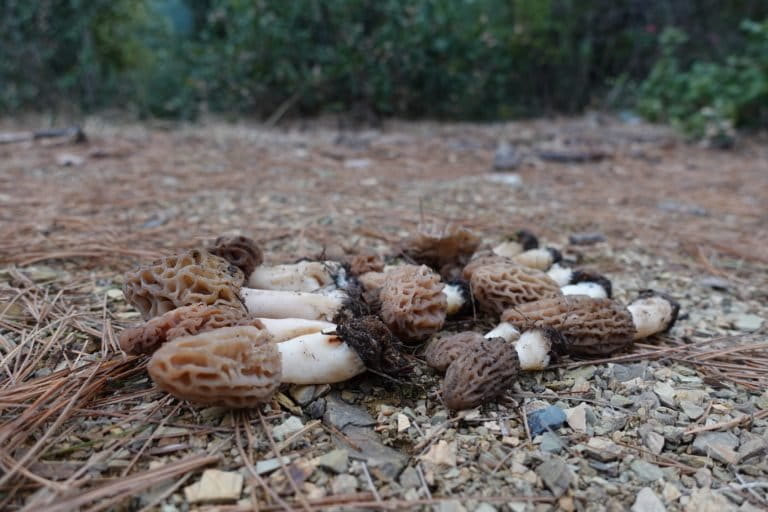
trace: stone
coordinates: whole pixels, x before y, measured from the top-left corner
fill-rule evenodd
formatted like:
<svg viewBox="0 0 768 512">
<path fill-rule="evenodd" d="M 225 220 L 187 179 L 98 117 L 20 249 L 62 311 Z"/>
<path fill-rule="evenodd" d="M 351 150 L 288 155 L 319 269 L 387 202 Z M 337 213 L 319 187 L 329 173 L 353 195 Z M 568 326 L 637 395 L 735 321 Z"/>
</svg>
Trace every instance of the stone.
<svg viewBox="0 0 768 512">
<path fill-rule="evenodd" d="M 695 420 L 699 418 L 704 414 L 705 410 L 701 407 L 687 400 L 680 401 L 680 407 L 685 415 L 690 419 Z"/>
<path fill-rule="evenodd" d="M 437 466 L 455 467 L 457 459 L 456 460 L 457 443 L 454 441 L 450 443 L 444 440 L 441 440 L 430 446 L 430 449 L 425 454 L 421 456 L 422 460 L 429 462 Z"/>
<path fill-rule="evenodd" d="M 256 473 L 260 475 L 270 473 L 276 470 L 281 467 L 281 463 L 280 459 L 276 458 L 272 458 L 259 461 L 255 464 Z M 286 464 L 286 465 L 290 462 L 290 458 L 287 456 L 282 456 L 282 464 Z"/>
<path fill-rule="evenodd" d="M 679 499 L 681 495 L 681 493 L 677 487 L 673 484 L 669 482 L 666 482 L 662 491 L 662 495 L 665 501 L 669 503 L 675 501 Z"/>
<path fill-rule="evenodd" d="M 402 432 L 406 431 L 411 427 L 411 423 L 408 417 L 405 414 L 399 413 L 397 415 L 397 431 Z"/>
<path fill-rule="evenodd" d="M 692 491 L 689 501 L 683 509 L 686 512 L 726 512 L 736 510 L 736 507 L 730 503 L 730 501 L 721 494 L 708 489 L 696 489 Z"/>
<path fill-rule="evenodd" d="M 648 487 L 643 487 L 637 495 L 634 503 L 631 509 L 631 512 L 666 512 L 666 509 L 659 497 Z"/>
<path fill-rule="evenodd" d="M 440 502 L 437 508 L 438 512 L 467 512 L 467 509 L 463 506 L 459 500 L 446 500 Z"/>
<path fill-rule="evenodd" d="M 292 399 L 297 403 L 302 406 L 306 405 L 312 401 L 316 397 L 317 386 L 313 385 L 293 385 L 289 388 L 288 392 Z"/>
<path fill-rule="evenodd" d="M 699 487 L 703 488 L 706 487 L 711 487 L 712 483 L 712 473 L 706 468 L 699 468 L 694 475 L 694 479 Z"/>
<path fill-rule="evenodd" d="M 344 473 L 346 474 L 340 474 L 334 477 L 331 481 L 331 492 L 335 495 L 351 494 L 357 491 L 358 485 L 357 479 L 352 475 Z"/>
<path fill-rule="evenodd" d="M 380 479 L 388 481 L 394 480 L 406 465 L 409 459 L 407 455 L 383 444 L 378 434 L 369 428 L 349 425 L 342 430 L 351 445 L 347 444 L 346 440 L 338 438 L 334 439 L 338 447 L 348 449 L 350 457 L 357 459 L 364 459 L 372 475 Z"/>
<path fill-rule="evenodd" d="M 576 233 L 572 233 L 569 237 L 569 243 L 573 245 L 590 245 L 605 241 L 606 239 L 602 233 L 598 232 L 580 232 Z"/>
<path fill-rule="evenodd" d="M 557 499 L 564 494 L 569 487 L 575 476 L 562 458 L 555 456 L 540 465 L 536 470 L 537 474 Z"/>
<path fill-rule="evenodd" d="M 575 432 L 586 432 L 587 428 L 587 422 L 586 418 L 587 408 L 586 404 L 582 403 L 575 407 L 564 410 L 568 424 Z"/>
<path fill-rule="evenodd" d="M 726 291 L 733 285 L 730 281 L 721 277 L 715 276 L 706 276 L 698 280 L 698 283 L 700 286 L 707 287 L 720 291 Z"/>
<path fill-rule="evenodd" d="M 596 437 L 589 440 L 586 446 L 586 454 L 603 462 L 607 462 L 612 460 L 616 460 L 622 453 L 622 447 L 610 440 L 600 437 Z"/>
<path fill-rule="evenodd" d="M 493 165 L 494 170 L 501 171 L 513 170 L 518 167 L 522 160 L 521 156 L 512 145 L 507 142 L 501 142 L 495 151 Z"/>
<path fill-rule="evenodd" d="M 417 470 L 413 467 L 409 466 L 402 472 L 399 478 L 400 485 L 405 489 L 412 488 L 417 488 L 421 487 L 422 483 Z"/>
<path fill-rule="evenodd" d="M 681 402 L 686 401 L 694 404 L 699 406 L 709 399 L 709 393 L 704 390 L 700 389 L 677 389 L 675 395 L 676 400 Z"/>
<path fill-rule="evenodd" d="M 733 321 L 734 327 L 739 330 L 745 332 L 750 332 L 758 330 L 762 326 L 764 319 L 758 315 L 750 314 L 742 314 L 736 316 Z"/>
<path fill-rule="evenodd" d="M 648 431 L 643 437 L 643 441 L 645 445 L 652 453 L 657 455 L 661 453 L 663 449 L 665 444 L 665 440 L 664 436 L 654 431 Z"/>
<path fill-rule="evenodd" d="M 315 400 L 311 402 L 304 408 L 304 412 L 312 419 L 319 419 L 323 417 L 326 411 L 326 403 L 325 399 L 320 398 Z"/>
<path fill-rule="evenodd" d="M 540 449 L 547 452 L 552 453 L 557 453 L 561 452 L 565 445 L 562 439 L 556 434 L 552 432 L 546 432 L 537 438 L 540 440 Z"/>
<path fill-rule="evenodd" d="M 635 404 L 635 400 L 631 398 L 624 396 L 620 394 L 614 394 L 610 399 L 610 404 L 614 407 L 622 408 L 631 406 Z"/>
<path fill-rule="evenodd" d="M 630 464 L 630 468 L 641 481 L 646 482 L 655 482 L 662 479 L 664 475 L 663 471 L 656 465 L 641 459 L 636 459 Z"/>
<path fill-rule="evenodd" d="M 758 437 L 754 437 L 743 441 L 738 451 L 739 460 L 743 460 L 757 455 L 761 455 L 768 451 L 768 443 L 765 439 Z"/>
<path fill-rule="evenodd" d="M 645 376 L 648 366 L 646 362 L 627 365 L 615 364 L 612 365 L 611 373 L 614 378 L 621 382 L 626 382 L 638 378 L 642 378 Z"/>
<path fill-rule="evenodd" d="M 337 428 L 342 431 L 348 426 L 366 427 L 375 425 L 375 419 L 364 409 L 358 406 L 348 404 L 340 398 L 338 394 L 332 392 L 326 399 L 326 409 L 323 418 L 324 422 Z"/>
<path fill-rule="evenodd" d="M 295 416 L 291 416 L 279 425 L 272 429 L 272 435 L 275 440 L 281 441 L 292 434 L 301 430 L 304 426 L 300 418 Z"/>
<path fill-rule="evenodd" d="M 347 450 L 341 449 L 335 449 L 323 455 L 319 458 L 318 465 L 321 467 L 327 468 L 335 473 L 342 473 L 347 471 L 349 462 L 349 456 Z"/>
<path fill-rule="evenodd" d="M 739 445 L 739 438 L 730 432 L 704 432 L 697 435 L 693 443 L 693 449 L 694 453 L 706 455 L 714 459 L 728 464 L 735 463 L 739 457 L 735 450 Z"/>
<path fill-rule="evenodd" d="M 484 503 L 481 503 L 475 508 L 473 512 L 497 512 L 497 508 L 492 505 L 488 503 L 482 502 Z"/>
<path fill-rule="evenodd" d="M 208 469 L 203 472 L 201 480 L 185 488 L 184 492 L 187 502 L 192 503 L 231 502 L 235 501 L 240 498 L 242 490 L 244 478 L 239 472 L 227 472 L 214 469 Z"/>
<path fill-rule="evenodd" d="M 551 406 L 537 410 L 527 414 L 529 428 L 531 436 L 535 437 L 548 430 L 553 430 L 561 427 L 567 418 L 563 410 L 556 406 Z"/>
<path fill-rule="evenodd" d="M 661 403 L 669 407 L 675 407 L 675 390 L 669 383 L 665 382 L 657 382 L 653 388 L 654 393 L 658 396 Z"/>
</svg>

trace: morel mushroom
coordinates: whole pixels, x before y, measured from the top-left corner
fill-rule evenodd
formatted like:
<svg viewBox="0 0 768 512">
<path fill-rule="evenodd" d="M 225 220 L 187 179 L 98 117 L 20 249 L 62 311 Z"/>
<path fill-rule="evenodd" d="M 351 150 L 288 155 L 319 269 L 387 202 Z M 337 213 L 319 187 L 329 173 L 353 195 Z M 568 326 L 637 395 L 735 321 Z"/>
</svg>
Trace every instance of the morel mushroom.
<svg viewBox="0 0 768 512">
<path fill-rule="evenodd" d="M 556 264 L 547 271 L 547 275 L 559 284 L 564 295 L 576 295 L 580 294 L 587 295 L 597 298 L 612 298 L 612 282 L 605 276 L 596 272 L 580 269 L 574 269 Z"/>
<path fill-rule="evenodd" d="M 297 263 L 268 266 L 264 265 L 257 267 L 248 277 L 248 287 L 255 289 L 306 292 L 314 292 L 327 287 L 346 288 L 347 282 L 346 270 L 341 263 L 333 261 L 301 261 Z"/>
<path fill-rule="evenodd" d="M 539 242 L 536 236 L 528 230 L 523 229 L 518 231 L 515 235 L 496 246 L 492 249 L 492 253 L 499 256 L 512 257 L 527 251 L 539 248 Z"/>
<path fill-rule="evenodd" d="M 470 283 L 473 294 L 483 310 L 493 314 L 500 314 L 505 310 L 523 303 L 550 297 L 555 297 L 561 294 L 560 287 L 543 272 L 533 269 L 503 264 L 483 265 L 472 272 Z"/>
<path fill-rule="evenodd" d="M 442 386 L 443 402 L 451 409 L 458 410 L 472 408 L 491 400 L 505 391 L 519 374 L 520 366 L 515 348 L 499 339 L 483 339 L 457 356 L 448 367 Z"/>
<path fill-rule="evenodd" d="M 243 288 L 239 291 L 249 313 L 257 317 L 276 318 L 298 318 L 331 321 L 343 310 L 356 305 L 356 301 L 347 292 L 337 289 L 322 293 L 300 292 Z"/>
<path fill-rule="evenodd" d="M 481 334 L 470 331 L 466 331 L 436 339 L 430 343 L 424 353 L 425 359 L 429 366 L 439 371 L 444 372 L 453 361 L 461 354 L 467 351 L 476 350 L 480 343 L 484 339 Z"/>
<path fill-rule="evenodd" d="M 246 279 L 263 261 L 263 254 L 261 250 L 254 240 L 244 236 L 226 237 L 221 236 L 217 238 L 210 247 L 207 248 L 208 252 L 224 259 L 234 266 L 240 268 Z"/>
<path fill-rule="evenodd" d="M 636 299 L 630 303 L 627 307 L 631 314 L 635 328 L 634 340 L 651 336 L 655 334 L 669 330 L 675 323 L 679 314 L 680 304 L 667 294 L 651 290 L 641 290 Z"/>
<path fill-rule="evenodd" d="M 402 252 L 417 263 L 424 264 L 439 272 L 443 276 L 452 277 L 453 270 L 464 266 L 478 247 L 481 239 L 469 229 L 456 225 L 441 226 L 436 224 L 424 225 L 419 226 L 416 234 L 406 239 L 402 245 Z"/>
<path fill-rule="evenodd" d="M 193 249 L 157 260 L 128 274 L 123 289 L 126 300 L 139 310 L 145 320 L 165 313 L 179 307 L 200 303 L 210 305 L 230 306 L 236 308 L 243 308 L 237 293 L 245 278 L 241 270 L 223 259 L 203 250 Z"/>
<path fill-rule="evenodd" d="M 386 280 L 380 292 L 381 308 L 381 316 L 385 323 L 395 335 L 410 341 L 422 341 L 442 328 L 446 318 L 448 307 L 447 297 L 443 292 L 444 286 L 439 276 L 426 266 L 403 265 L 387 273 Z"/>
</svg>

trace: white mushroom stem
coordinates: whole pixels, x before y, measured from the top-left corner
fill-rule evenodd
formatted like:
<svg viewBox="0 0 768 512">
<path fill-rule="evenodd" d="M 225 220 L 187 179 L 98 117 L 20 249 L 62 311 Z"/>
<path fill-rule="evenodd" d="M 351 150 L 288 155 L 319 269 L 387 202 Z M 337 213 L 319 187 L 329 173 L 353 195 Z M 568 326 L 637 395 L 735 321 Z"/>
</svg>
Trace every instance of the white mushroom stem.
<svg viewBox="0 0 768 512">
<path fill-rule="evenodd" d="M 293 338 L 276 344 L 282 358 L 282 371 L 281 382 L 295 384 L 330 384 L 344 381 L 364 372 L 367 368 L 355 350 L 335 334 L 324 334 L 322 331 Z"/>
<path fill-rule="evenodd" d="M 303 261 L 298 263 L 269 266 L 263 265 L 255 269 L 248 279 L 248 286 L 255 289 L 312 292 L 328 286 L 345 287 L 347 283 L 346 278 L 346 273 L 341 263 L 333 261 Z"/>
<path fill-rule="evenodd" d="M 518 329 L 511 324 L 507 322 L 502 322 L 493 329 L 483 336 L 488 339 L 495 338 L 501 338 L 508 342 L 514 342 L 520 337 L 520 333 Z"/>
<path fill-rule="evenodd" d="M 548 336 L 541 330 L 536 329 L 522 333 L 514 346 L 517 353 L 520 364 L 521 370 L 529 371 L 534 370 L 542 370 L 546 368 L 550 361 L 551 342 Z"/>
<path fill-rule="evenodd" d="M 442 293 L 447 297 L 447 309 L 446 314 L 449 316 L 455 314 L 461 310 L 467 302 L 467 298 L 465 295 L 464 290 L 460 285 L 448 284 L 443 287 Z"/>
<path fill-rule="evenodd" d="M 674 309 L 671 303 L 663 297 L 657 296 L 651 296 L 642 298 L 636 300 L 627 306 L 632 316 L 636 331 L 633 339 L 639 339 L 644 338 L 665 330 L 669 326 L 674 314 Z"/>
<path fill-rule="evenodd" d="M 562 287 L 570 284 L 574 273 L 572 268 L 562 266 L 555 262 L 547 272 L 547 275 L 556 282 Z"/>
<path fill-rule="evenodd" d="M 274 318 L 300 318 L 312 320 L 320 320 L 331 321 L 349 298 L 347 293 L 341 290 L 333 290 L 327 293 L 315 293 L 241 288 L 240 294 L 249 313 L 257 317 Z"/>
<path fill-rule="evenodd" d="M 512 257 L 516 256 L 520 254 L 524 251 L 523 245 L 516 241 L 506 241 L 494 247 L 492 251 L 495 255 L 505 257 Z"/>
<path fill-rule="evenodd" d="M 278 319 L 272 318 L 258 318 L 272 336 L 274 342 L 278 343 L 300 336 L 322 332 L 332 332 L 337 328 L 336 324 L 330 322 L 318 320 L 310 320 L 299 318 L 282 318 Z"/>
<path fill-rule="evenodd" d="M 604 287 L 599 284 L 594 282 L 585 281 L 579 283 L 562 286 L 561 291 L 563 295 L 586 295 L 595 298 L 607 298 L 608 295 Z"/>
<path fill-rule="evenodd" d="M 545 248 L 537 248 L 522 252 L 512 258 L 514 262 L 527 267 L 545 271 L 549 269 L 554 262 L 554 257 L 551 250 Z"/>
</svg>

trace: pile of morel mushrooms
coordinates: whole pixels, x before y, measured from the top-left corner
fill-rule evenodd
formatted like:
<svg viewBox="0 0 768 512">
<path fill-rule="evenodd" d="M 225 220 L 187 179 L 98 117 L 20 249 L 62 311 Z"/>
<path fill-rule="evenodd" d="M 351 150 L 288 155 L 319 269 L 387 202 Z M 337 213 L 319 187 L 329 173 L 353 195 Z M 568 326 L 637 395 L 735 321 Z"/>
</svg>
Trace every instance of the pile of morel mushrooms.
<svg viewBox="0 0 768 512">
<path fill-rule="evenodd" d="M 643 291 L 627 306 L 612 299 L 611 283 L 604 275 L 566 265 L 556 248 L 540 248 L 536 236 L 524 230 L 498 246 L 482 250 L 479 236 L 460 226 L 422 227 L 389 258 L 361 251 L 345 261 L 306 261 L 272 266 L 264 264 L 261 250 L 249 237 L 219 238 L 207 249 L 193 249 L 163 258 L 126 275 L 124 296 L 144 316 L 145 324 L 122 331 L 119 345 L 126 353 L 151 355 L 147 371 L 158 387 L 181 399 L 198 404 L 216 404 L 239 408 L 252 407 L 270 400 L 282 384 L 327 384 L 345 381 L 368 370 L 395 377 L 406 375 L 413 365 L 406 349 L 430 341 L 424 353 L 428 365 L 444 374 L 442 398 L 450 409 L 466 409 L 491 401 L 512 384 L 521 371 L 544 370 L 553 356 L 605 356 L 623 349 L 635 341 L 669 329 L 678 317 L 679 305 L 663 292 Z M 474 330 L 438 335 L 446 325 L 489 325 L 489 319 L 495 326 L 483 335 Z"/>
</svg>

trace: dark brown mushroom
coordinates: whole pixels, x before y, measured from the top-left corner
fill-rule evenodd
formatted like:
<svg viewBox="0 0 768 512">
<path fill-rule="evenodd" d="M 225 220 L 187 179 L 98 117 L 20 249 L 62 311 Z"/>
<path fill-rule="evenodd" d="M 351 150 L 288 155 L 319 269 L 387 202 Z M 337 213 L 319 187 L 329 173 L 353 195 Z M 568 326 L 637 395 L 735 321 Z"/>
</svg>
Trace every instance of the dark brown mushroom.
<svg viewBox="0 0 768 512">
<path fill-rule="evenodd" d="M 420 225 L 416 234 L 406 239 L 402 245 L 402 252 L 417 263 L 424 264 L 439 272 L 447 278 L 454 278 L 453 269 L 463 267 L 469 260 L 480 244 L 480 238 L 474 233 L 468 229 L 460 226 L 451 224 L 442 226 L 436 225 Z"/>
<path fill-rule="evenodd" d="M 424 354 L 427 364 L 431 367 L 443 373 L 453 361 L 462 354 L 470 350 L 474 350 L 485 338 L 479 333 L 470 331 L 466 331 L 451 335 L 442 337 L 431 342 L 427 347 Z"/>
<path fill-rule="evenodd" d="M 446 319 L 448 303 L 440 277 L 426 266 L 402 265 L 387 272 L 385 282 L 379 294 L 381 305 L 381 316 L 384 322 L 395 335 L 406 341 L 419 342 L 424 340 L 441 329 Z"/>
<path fill-rule="evenodd" d="M 263 254 L 261 250 L 254 240 L 244 236 L 222 237 L 217 238 L 207 250 L 211 253 L 224 259 L 233 265 L 241 269 L 246 279 L 251 275 L 255 268 L 262 264 L 263 260 Z"/>
</svg>

